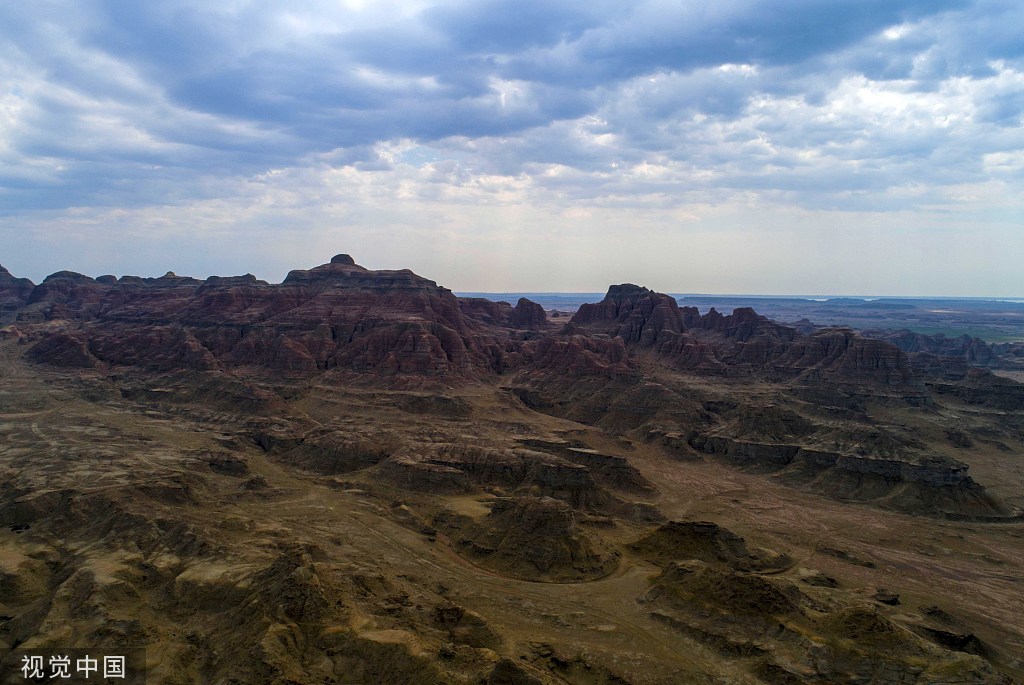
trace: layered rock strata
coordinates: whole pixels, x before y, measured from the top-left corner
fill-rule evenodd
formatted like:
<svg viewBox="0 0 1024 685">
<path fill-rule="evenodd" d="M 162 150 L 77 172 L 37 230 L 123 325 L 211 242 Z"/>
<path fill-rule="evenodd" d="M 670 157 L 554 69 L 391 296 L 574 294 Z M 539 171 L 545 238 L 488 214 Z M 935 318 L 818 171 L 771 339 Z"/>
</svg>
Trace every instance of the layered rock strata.
<svg viewBox="0 0 1024 685">
<path fill-rule="evenodd" d="M 929 456 L 916 447 L 878 454 L 827 446 L 814 436 L 820 426 L 806 418 L 776 427 L 791 434 L 765 438 L 747 433 L 767 415 L 759 409 L 725 422 L 678 379 L 684 375 L 769 384 L 780 397 L 814 407 L 804 413 L 834 421 L 868 421 L 868 403 L 928 408 L 937 396 L 1012 412 L 1024 406 L 1024 385 L 967 368 L 923 350 L 937 349 L 910 335 L 896 338 L 916 356 L 910 359 L 900 346 L 862 336 L 849 329 L 819 329 L 806 336 L 743 307 L 730 314 L 679 307 L 673 298 L 633 284 L 612 285 L 601 302 L 584 305 L 561 329 L 548 322 L 542 307 L 522 297 L 516 304 L 456 297 L 451 291 L 408 270 L 369 270 L 342 253 L 321 266 L 290 272 L 281 284 L 269 284 L 250 275 L 199 280 L 170 273 L 158 278 L 88 276 L 63 270 L 36 285 L 0 270 L 0 296 L 7 319 L 18 319 L 3 334 L 27 343 L 25 358 L 40 364 L 109 374 L 126 366 L 161 373 L 231 374 L 266 369 L 282 378 L 388 378 L 407 385 L 443 377 L 468 382 L 506 377 L 505 386 L 525 407 L 620 433 L 635 431 L 659 439 L 680 456 L 715 454 L 743 467 L 776 472 L 784 480 L 834 496 L 942 513 L 993 516 L 1007 513 L 966 474 L 966 466 L 941 455 Z M 398 483 L 419 479 L 455 491 L 481 486 L 559 497 L 577 507 L 600 507 L 612 502 L 607 489 L 650 493 L 653 488 L 624 458 L 575 446 L 532 454 L 496 450 L 482 457 L 469 451 L 435 449 L 405 454 L 347 451 L 316 436 L 290 456 L 298 466 L 327 473 L 380 466 L 380 473 Z M 449 415 L 443 406 L 410 400 L 402 410 Z M 837 426 L 825 423 L 819 433 L 834 434 Z"/>
</svg>

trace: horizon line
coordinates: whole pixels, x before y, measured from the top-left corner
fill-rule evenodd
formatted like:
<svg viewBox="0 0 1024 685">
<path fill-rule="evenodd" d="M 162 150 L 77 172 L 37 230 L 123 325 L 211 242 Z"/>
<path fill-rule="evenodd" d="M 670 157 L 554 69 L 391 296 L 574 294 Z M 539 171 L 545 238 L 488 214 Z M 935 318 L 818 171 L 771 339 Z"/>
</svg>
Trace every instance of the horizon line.
<svg viewBox="0 0 1024 685">
<path fill-rule="evenodd" d="M 870 301 L 879 300 L 966 300 L 1024 302 L 1024 296 L 977 296 L 955 295 L 864 295 L 842 294 L 763 294 L 741 293 L 682 293 L 664 292 L 664 294 L 677 298 L 713 297 L 722 298 L 794 299 L 813 300 L 824 298 L 829 299 L 857 299 Z M 493 291 L 458 290 L 450 289 L 456 296 L 489 295 L 565 295 L 572 296 L 595 295 L 604 296 L 608 292 L 588 291 L 529 291 L 525 290 Z"/>
</svg>

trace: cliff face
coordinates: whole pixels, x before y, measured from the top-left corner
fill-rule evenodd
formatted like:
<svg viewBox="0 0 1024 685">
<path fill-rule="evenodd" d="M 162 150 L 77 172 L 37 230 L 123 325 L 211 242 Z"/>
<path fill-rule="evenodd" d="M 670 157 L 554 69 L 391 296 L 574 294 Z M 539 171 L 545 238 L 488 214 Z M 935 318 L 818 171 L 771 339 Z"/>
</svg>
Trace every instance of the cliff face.
<svg viewBox="0 0 1024 685">
<path fill-rule="evenodd" d="M 525 367 L 574 375 L 623 375 L 632 372 L 631 348 L 653 350 L 659 359 L 683 370 L 720 375 L 744 375 L 763 369 L 811 380 L 815 377 L 896 388 L 912 384 L 913 374 L 905 356 L 895 345 L 859 337 L 851 331 L 825 330 L 805 337 L 744 307 L 728 315 L 679 308 L 673 298 L 630 283 L 610 287 L 603 301 L 582 306 L 560 335 L 553 335 L 542 307 L 522 297 L 516 305 L 454 296 L 449 290 L 408 270 L 368 270 L 342 253 L 320 267 L 290 272 L 282 284 L 272 285 L 249 275 L 198 280 L 169 273 L 160 278 L 92 277 L 65 271 L 48 276 L 39 286 L 0 272 L 0 295 L 21 324 L 52 322 L 77 323 L 79 328 L 38 344 L 31 357 L 37 361 L 69 366 L 136 365 L 165 369 L 252 366 L 307 373 L 335 369 L 391 373 L 467 375 L 508 372 Z"/>
<path fill-rule="evenodd" d="M 620 339 L 628 346 L 655 347 L 661 357 L 682 369 L 719 375 L 743 375 L 765 370 L 803 379 L 821 379 L 849 384 L 913 389 L 919 393 L 923 388 L 914 378 L 907 356 L 895 345 L 880 340 L 865 338 L 848 329 L 825 329 L 806 336 L 791 328 L 774 323 L 749 308 L 739 308 L 729 315 L 723 315 L 713 308 L 702 316 L 693 308 L 680 309 L 671 297 L 635 285 L 626 284 L 611 287 L 602 302 L 582 306 L 571 322 L 572 331 L 597 333 Z"/>
<path fill-rule="evenodd" d="M 372 271 L 358 265 L 347 255 L 337 255 L 329 263 L 307 270 L 293 270 L 280 285 L 271 285 L 252 276 L 212 277 L 204 282 L 171 274 L 155 279 L 132 277 L 95 279 L 71 272 L 59 272 L 32 289 L 19 307 L 18 320 L 24 323 L 81 322 L 83 327 L 74 336 L 85 348 L 69 356 L 69 342 L 42 344 L 32 358 L 57 365 L 110 364 L 169 369 L 186 360 L 189 368 L 212 368 L 219 365 L 267 367 L 283 371 L 313 372 L 337 368 L 388 373 L 459 374 L 500 370 L 507 361 L 500 329 L 542 330 L 547 324 L 542 307 L 524 298 L 515 306 L 478 300 L 459 300 L 449 290 L 408 270 Z"/>
<path fill-rule="evenodd" d="M 808 403 L 830 419 L 864 420 L 867 401 L 915 406 L 929 405 L 938 396 L 1014 410 L 1021 406 L 1019 384 L 969 371 L 964 357 L 935 357 L 926 343 L 913 336 L 897 336 L 903 347 L 914 348 L 913 364 L 899 346 L 845 329 L 821 329 L 806 336 L 743 307 L 728 315 L 679 308 L 672 297 L 633 284 L 612 285 L 601 302 L 585 305 L 561 328 L 548 322 L 543 308 L 523 297 L 514 305 L 475 298 L 457 298 L 447 289 L 408 270 L 369 270 L 344 253 L 313 269 L 291 271 L 281 284 L 270 284 L 251 276 L 211 277 L 203 281 L 168 273 L 159 278 L 88 276 L 68 271 L 54 273 L 37 286 L 0 270 L 0 292 L 8 319 L 18 320 L 3 333 L 27 344 L 26 359 L 39 364 L 100 371 L 132 367 L 161 372 L 231 373 L 233 369 L 266 369 L 285 378 L 308 378 L 333 370 L 366 375 L 374 383 L 410 383 L 429 376 L 480 382 L 504 375 L 507 387 L 526 407 L 613 431 L 647 433 L 676 450 L 720 457 L 741 467 L 784 471 L 796 481 L 812 473 L 819 488 L 846 498 L 873 500 L 899 486 L 905 502 L 919 501 L 918 490 L 952 490 L 967 509 L 997 514 L 1003 511 L 987 500 L 957 460 L 931 458 L 909 442 L 882 453 L 866 453 L 859 438 L 843 448 L 815 443 L 816 435 L 836 433 L 806 414 Z M 716 383 L 764 383 L 804 413 L 740 407 L 723 419 L 718 408 L 702 409 L 678 374 L 709 377 Z M 488 459 L 485 466 L 398 457 L 389 461 L 382 473 L 398 480 L 418 474 L 458 490 L 492 472 L 502 460 Z M 588 452 L 574 451 L 536 467 L 534 486 L 545 492 L 573 491 L 572 502 L 588 501 L 591 480 L 578 487 L 543 480 L 574 477 L 613 468 Z M 627 482 L 622 469 L 605 478 Z M 978 347 L 964 338 L 964 351 Z"/>
<path fill-rule="evenodd" d="M 913 375 L 906 355 L 894 345 L 860 336 L 850 329 L 825 329 L 795 341 L 773 362 L 774 367 L 782 370 L 804 372 L 812 370 L 828 374 L 839 380 L 856 383 L 862 382 L 887 386 L 907 386 L 912 383 Z"/>
<path fill-rule="evenodd" d="M 15 312 L 23 307 L 27 302 L 34 287 L 35 287 L 31 280 L 23 278 L 16 278 L 4 267 L 0 265 L 0 322 L 5 314 Z"/>
<path fill-rule="evenodd" d="M 926 335 L 906 330 L 893 331 L 889 330 L 864 330 L 864 335 L 894 344 L 902 351 L 908 353 L 924 353 L 944 358 L 956 358 L 975 365 L 990 365 L 998 362 L 999 356 L 992 345 L 979 338 L 966 335 L 955 337 L 947 337 L 941 334 L 933 335 Z"/>
<path fill-rule="evenodd" d="M 506 302 L 495 302 L 482 298 L 459 298 L 460 308 L 465 316 L 489 324 L 520 329 L 535 331 L 544 329 L 548 324 L 546 314 L 540 305 L 526 298 L 520 298 L 515 308 Z"/>
<path fill-rule="evenodd" d="M 547 323 L 547 318 L 543 308 L 538 304 L 526 298 L 520 298 L 512 312 L 511 323 L 513 327 L 534 330 L 539 330 L 544 328 Z"/>
<path fill-rule="evenodd" d="M 861 447 L 856 451 L 837 451 L 814 444 L 758 442 L 733 438 L 727 432 L 719 435 L 694 435 L 689 438 L 690 445 L 701 452 L 727 461 L 741 468 L 770 473 L 782 481 L 807 486 L 812 490 L 841 499 L 859 501 L 885 501 L 886 506 L 910 512 L 954 516 L 963 515 L 999 518 L 1011 513 L 998 499 L 991 496 L 969 476 L 967 464 L 950 458 L 930 456 L 912 448 L 906 448 L 889 455 L 867 454 Z"/>
<path fill-rule="evenodd" d="M 75 337 L 86 345 L 84 353 L 68 356 L 69 345 L 41 344 L 34 352 L 35 359 L 60 365 L 90 354 L 98 363 L 146 366 L 152 368 L 239 366 L 261 366 L 287 371 L 315 371 L 339 367 L 409 373 L 458 373 L 489 364 L 484 349 L 486 335 L 464 315 L 453 293 L 409 271 L 371 271 L 357 265 L 346 255 L 339 255 L 327 264 L 305 271 L 292 271 L 281 285 L 270 285 L 249 275 L 229 278 L 212 277 L 203 282 L 170 274 L 157 279 L 95 279 L 68 272 L 55 273 L 34 289 L 18 319 L 23 322 L 62 321 L 83 322 Z"/>
<path fill-rule="evenodd" d="M 676 301 L 667 295 L 651 291 L 629 283 L 610 287 L 604 299 L 599 303 L 582 305 L 570 322 L 579 327 L 588 327 L 614 337 L 620 337 L 628 343 L 639 343 L 646 346 L 653 345 L 666 334 L 679 334 L 683 328 L 682 316 Z"/>
</svg>

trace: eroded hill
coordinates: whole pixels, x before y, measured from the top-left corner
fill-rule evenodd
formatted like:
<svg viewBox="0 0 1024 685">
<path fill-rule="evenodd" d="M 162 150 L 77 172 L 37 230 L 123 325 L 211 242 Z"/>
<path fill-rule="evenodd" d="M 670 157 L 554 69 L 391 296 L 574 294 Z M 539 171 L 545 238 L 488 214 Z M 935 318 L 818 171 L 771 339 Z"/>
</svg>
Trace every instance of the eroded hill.
<svg viewBox="0 0 1024 685">
<path fill-rule="evenodd" d="M 960 362 L 942 364 L 841 328 L 802 334 L 742 308 L 729 315 L 678 307 L 673 298 L 628 284 L 612 287 L 602 302 L 582 307 L 568 324 L 549 322 L 539 305 L 464 299 L 409 271 L 370 271 L 342 255 L 272 285 L 251 277 L 119 279 L 58 272 L 38 286 L 1 272 L 0 399 L 0 638 L 6 649 L 51 646 L 145 646 L 151 682 L 548 683 L 1012 682 L 1024 676 L 1021 579 L 1024 575 L 1024 387 Z"/>
</svg>

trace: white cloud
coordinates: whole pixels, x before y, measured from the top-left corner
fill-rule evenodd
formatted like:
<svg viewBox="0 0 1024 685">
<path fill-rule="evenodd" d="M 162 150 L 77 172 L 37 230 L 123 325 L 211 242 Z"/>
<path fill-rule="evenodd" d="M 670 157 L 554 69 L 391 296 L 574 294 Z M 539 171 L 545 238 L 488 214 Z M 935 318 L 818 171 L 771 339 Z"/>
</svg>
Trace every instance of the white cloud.
<svg viewBox="0 0 1024 685">
<path fill-rule="evenodd" d="M 336 234 L 381 258 L 388 249 L 440 280 L 458 256 L 486 259 L 488 245 L 499 246 L 511 276 L 542 279 L 537 287 L 574 289 L 565 277 L 610 277 L 614 259 L 634 259 L 621 235 L 654 252 L 688 249 L 711 260 L 714 245 L 753 251 L 733 258 L 750 269 L 733 290 L 804 288 L 803 281 L 758 265 L 758 253 L 785 262 L 771 240 L 792 249 L 814 229 L 835 239 L 804 244 L 830 270 L 804 269 L 819 275 L 857 272 L 836 262 L 836 254 L 860 254 L 842 241 L 858 232 L 896 248 L 902 239 L 877 237 L 875 225 L 907 240 L 984 230 L 1000 256 L 1018 247 L 1024 140 L 1024 55 L 1012 27 L 1024 14 L 1016 4 L 994 0 L 786 2 L 777 7 L 741 0 L 710 5 L 651 2 L 557 7 L 539 0 L 468 2 L 317 2 L 290 9 L 270 2 L 145 3 L 121 9 L 98 0 L 62 12 L 58 3 L 0 7 L 0 190 L 5 266 L 57 270 L 75 258 L 98 271 L 113 258 L 129 272 L 132 253 L 112 249 L 129 241 L 141 255 L 178 255 L 197 269 L 214 267 L 223 245 L 238 262 L 251 257 L 270 276 L 321 245 L 331 255 Z M 996 292 L 1024 291 L 1024 275 L 985 266 L 967 249 L 951 251 Z M 465 266 L 458 287 L 518 289 L 502 271 Z M 585 254 L 598 266 L 559 272 L 550 255 Z M 709 271 L 701 277 L 709 289 L 730 290 Z M 670 273 L 660 253 L 650 273 Z M 287 251 L 266 247 L 279 239 L 291 240 Z M 424 256 L 442 244 L 445 256 Z M 922 266 L 916 283 L 930 282 Z"/>
</svg>

